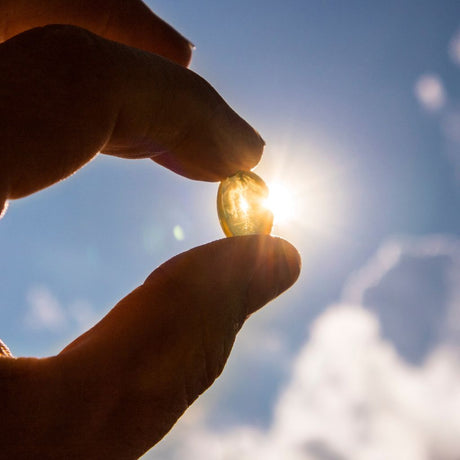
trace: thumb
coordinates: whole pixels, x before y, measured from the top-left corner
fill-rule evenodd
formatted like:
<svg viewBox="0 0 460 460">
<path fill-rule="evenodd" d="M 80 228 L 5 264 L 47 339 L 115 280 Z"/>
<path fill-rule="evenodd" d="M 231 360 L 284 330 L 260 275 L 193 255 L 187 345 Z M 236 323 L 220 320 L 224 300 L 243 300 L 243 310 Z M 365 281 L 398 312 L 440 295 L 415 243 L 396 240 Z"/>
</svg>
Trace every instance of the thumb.
<svg viewBox="0 0 460 460">
<path fill-rule="evenodd" d="M 92 426 L 100 424 L 98 439 L 88 438 L 87 449 L 99 448 L 107 454 L 107 445 L 97 447 L 101 440 L 109 441 L 110 449 L 132 449 L 125 455 L 140 455 L 163 437 L 185 410 L 221 373 L 232 347 L 236 335 L 247 316 L 289 287 L 299 275 L 300 261 L 297 251 L 286 241 L 268 236 L 253 235 L 220 240 L 191 250 L 173 258 L 151 274 L 144 283 L 125 298 L 97 325 L 70 345 L 57 357 L 61 365 L 65 391 L 60 407 L 65 407 L 67 417 L 80 426 L 86 426 L 90 416 Z M 86 437 L 79 433 L 78 438 L 79 448 L 83 448 Z"/>
</svg>

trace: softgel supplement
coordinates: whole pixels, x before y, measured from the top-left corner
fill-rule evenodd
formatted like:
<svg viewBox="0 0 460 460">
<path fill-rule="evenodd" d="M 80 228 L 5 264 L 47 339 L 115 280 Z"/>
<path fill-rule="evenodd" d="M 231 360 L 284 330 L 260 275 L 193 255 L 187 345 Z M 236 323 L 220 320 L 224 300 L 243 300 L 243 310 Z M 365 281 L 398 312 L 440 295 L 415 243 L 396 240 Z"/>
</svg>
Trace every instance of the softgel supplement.
<svg viewBox="0 0 460 460">
<path fill-rule="evenodd" d="M 273 213 L 267 208 L 266 204 L 269 192 L 267 185 L 259 176 L 252 172 L 248 171 L 240 171 L 235 174 L 227 178 L 220 183 L 217 196 L 217 207 L 220 224 L 226 236 L 236 236 L 254 234 L 270 234 L 273 224 Z"/>
</svg>

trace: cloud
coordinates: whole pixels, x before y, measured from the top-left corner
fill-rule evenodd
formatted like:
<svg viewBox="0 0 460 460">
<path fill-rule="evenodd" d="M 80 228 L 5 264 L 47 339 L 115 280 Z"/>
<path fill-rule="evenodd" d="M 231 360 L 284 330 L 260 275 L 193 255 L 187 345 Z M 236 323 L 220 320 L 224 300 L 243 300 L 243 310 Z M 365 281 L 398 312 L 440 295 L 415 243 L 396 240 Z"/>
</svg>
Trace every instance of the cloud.
<svg viewBox="0 0 460 460">
<path fill-rule="evenodd" d="M 27 293 L 27 301 L 29 308 L 24 319 L 25 324 L 28 328 L 37 330 L 44 329 L 56 331 L 66 326 L 67 320 L 65 313 L 57 299 L 49 289 L 45 286 L 33 286 Z"/>
<path fill-rule="evenodd" d="M 180 422 L 170 439 L 146 457 L 175 460 L 189 458 L 208 460 L 258 459 L 271 460 L 381 460 L 392 458 L 411 460 L 457 460 L 460 452 L 460 357 L 456 333 L 460 325 L 460 240 L 438 236 L 428 238 L 396 240 L 384 244 L 370 261 L 352 276 L 344 289 L 343 298 L 338 304 L 330 306 L 312 325 L 310 339 L 304 344 L 295 360 L 288 383 L 279 396 L 270 426 L 266 430 L 245 426 L 218 431 L 206 424 L 206 414 L 194 411 Z M 390 328 L 381 317 L 381 308 L 387 308 L 382 299 L 392 299 L 396 307 L 391 310 L 393 315 L 411 315 L 411 328 L 424 330 L 431 320 L 422 313 L 427 307 L 430 312 L 436 300 L 444 304 L 439 311 L 441 319 L 435 327 L 437 336 L 416 366 L 399 351 L 399 346 L 385 329 Z M 414 311 L 414 298 L 419 309 Z M 419 322 L 416 316 L 422 316 L 423 322 Z"/>
<path fill-rule="evenodd" d="M 381 247 L 377 253 L 366 266 L 352 275 L 344 290 L 343 297 L 344 301 L 362 305 L 374 312 L 379 320 L 384 338 L 390 340 L 397 349 L 398 353 L 408 361 L 415 364 L 421 363 L 433 346 L 444 343 L 460 346 L 460 340 L 458 331 L 459 321 L 452 319 L 460 316 L 460 297 L 455 279 L 460 279 L 460 245 L 456 240 L 438 236 L 432 236 L 415 240 L 391 241 Z"/>
<path fill-rule="evenodd" d="M 432 458 L 455 459 L 460 451 L 460 401 L 458 356 L 439 348 L 422 367 L 408 366 L 390 343 L 382 339 L 377 318 L 370 312 L 359 306 L 339 305 L 331 308 L 314 323 L 311 340 L 298 355 L 291 381 L 279 400 L 274 422 L 269 436 L 283 458 L 324 458 L 304 449 L 313 443 L 324 446 L 339 458 L 363 460 L 398 458 L 423 460 Z M 450 420 L 449 426 L 439 423 L 443 420 Z"/>
<path fill-rule="evenodd" d="M 415 95 L 421 105 L 426 109 L 430 111 L 437 111 L 445 105 L 446 99 L 445 90 L 440 77 L 434 74 L 427 74 L 420 76 L 416 82 L 414 89 Z"/>
<path fill-rule="evenodd" d="M 94 325 L 97 319 L 97 315 L 89 302 L 82 300 L 77 300 L 71 303 L 66 307 L 60 303 L 57 298 L 49 288 L 43 285 L 38 285 L 30 288 L 26 295 L 28 307 L 24 317 L 24 324 L 28 329 L 38 331 L 48 331 L 56 333 L 68 333 L 70 328 L 73 333 L 80 333 Z"/>
</svg>

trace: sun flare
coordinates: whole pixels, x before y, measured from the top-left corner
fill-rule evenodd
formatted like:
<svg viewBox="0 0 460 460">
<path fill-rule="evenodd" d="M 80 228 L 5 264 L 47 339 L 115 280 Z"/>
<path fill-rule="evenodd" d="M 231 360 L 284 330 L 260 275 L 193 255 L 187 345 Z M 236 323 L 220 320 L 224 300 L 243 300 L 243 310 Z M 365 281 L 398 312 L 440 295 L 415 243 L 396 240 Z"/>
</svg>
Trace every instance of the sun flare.
<svg viewBox="0 0 460 460">
<path fill-rule="evenodd" d="M 265 206 L 272 211 L 274 218 L 274 224 L 285 224 L 292 220 L 296 214 L 296 207 L 295 198 L 292 190 L 285 184 L 279 182 L 275 182 L 268 185 L 269 189 L 269 195 L 265 202 Z"/>
</svg>

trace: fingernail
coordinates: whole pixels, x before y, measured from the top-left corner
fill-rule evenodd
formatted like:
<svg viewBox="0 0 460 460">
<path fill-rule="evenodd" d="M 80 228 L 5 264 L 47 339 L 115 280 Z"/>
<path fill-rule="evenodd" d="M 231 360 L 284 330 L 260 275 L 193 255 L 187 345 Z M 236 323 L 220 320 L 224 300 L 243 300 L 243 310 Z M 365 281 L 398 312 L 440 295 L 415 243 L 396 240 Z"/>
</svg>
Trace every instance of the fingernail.
<svg viewBox="0 0 460 460">
<path fill-rule="evenodd" d="M 301 259 L 297 250 L 288 242 L 279 238 L 271 238 L 269 239 L 261 240 L 259 254 L 254 273 L 248 286 L 247 294 L 248 306 L 248 316 L 292 286 L 297 279 L 300 273 L 301 263 Z"/>
<path fill-rule="evenodd" d="M 7 200 L 4 200 L 0 198 L 0 219 L 4 216 L 7 210 L 9 204 Z"/>
<path fill-rule="evenodd" d="M 0 190 L 0 220 L 4 215 L 8 207 L 8 187 L 6 186 Z"/>
</svg>

